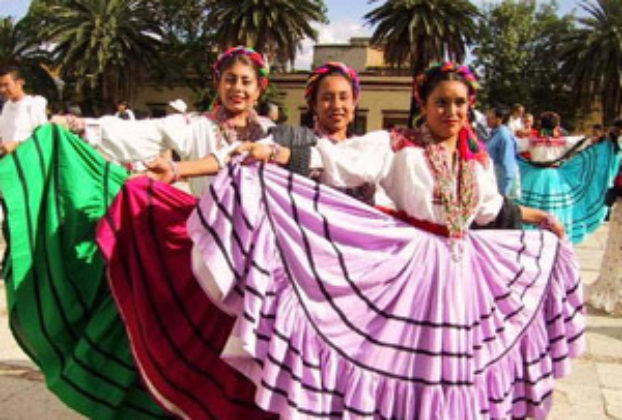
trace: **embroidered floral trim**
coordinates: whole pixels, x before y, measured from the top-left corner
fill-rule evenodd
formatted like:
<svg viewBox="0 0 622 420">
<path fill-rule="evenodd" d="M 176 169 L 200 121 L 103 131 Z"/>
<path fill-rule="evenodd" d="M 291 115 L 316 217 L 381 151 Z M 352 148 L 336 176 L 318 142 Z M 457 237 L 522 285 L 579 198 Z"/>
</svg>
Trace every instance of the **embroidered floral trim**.
<svg viewBox="0 0 622 420">
<path fill-rule="evenodd" d="M 476 210 L 479 199 L 479 193 L 476 181 L 474 167 L 476 160 L 467 160 L 461 153 L 458 155 L 457 170 L 451 170 L 447 158 L 447 150 L 444 144 L 435 142 L 428 127 L 425 123 L 420 129 L 421 141 L 424 145 L 426 158 L 436 181 L 435 192 L 440 197 L 440 201 L 450 238 L 459 238 L 463 236 L 468 227 L 469 220 Z"/>
<path fill-rule="evenodd" d="M 420 138 L 420 134 L 418 130 L 398 127 L 391 129 L 390 133 L 390 141 L 391 147 L 394 152 L 398 151 L 406 147 L 422 147 Z"/>
</svg>

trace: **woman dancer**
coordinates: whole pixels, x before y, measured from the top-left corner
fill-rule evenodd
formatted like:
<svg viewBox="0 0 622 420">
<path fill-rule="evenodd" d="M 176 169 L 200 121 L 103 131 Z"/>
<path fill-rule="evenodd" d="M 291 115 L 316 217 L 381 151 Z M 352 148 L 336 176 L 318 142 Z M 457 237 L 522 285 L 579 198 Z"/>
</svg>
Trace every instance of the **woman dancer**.
<svg viewBox="0 0 622 420">
<path fill-rule="evenodd" d="M 135 419 L 167 417 L 146 392 L 138 378 L 125 330 L 105 281 L 104 264 L 94 241 L 96 224 L 125 181 L 127 171 L 106 161 L 80 139 L 55 126 L 44 126 L 15 153 L 0 162 L 0 185 L 6 200 L 11 243 L 6 266 L 6 278 L 11 328 L 22 347 L 43 370 L 49 388 L 74 409 L 89 417 L 98 419 L 121 418 Z M 85 132 L 87 138 L 119 161 L 134 161 L 156 156 L 162 149 L 173 148 L 184 158 L 204 158 L 216 170 L 221 165 L 219 153 L 238 139 L 257 139 L 265 135 L 266 124 L 253 113 L 252 106 L 266 84 L 266 67 L 260 55 L 250 49 L 238 47 L 224 53 L 214 67 L 221 105 L 216 114 L 193 117 L 189 120 L 179 115 L 157 120 L 128 122 L 115 119 L 85 120 L 73 119 L 69 121 L 74 129 Z M 197 401 L 174 382 L 182 371 L 172 369 L 169 374 L 164 358 L 155 359 L 162 375 L 174 377 L 159 389 L 145 381 L 160 404 L 180 417 L 205 418 L 265 418 L 245 395 L 252 395 L 252 385 L 234 374 L 226 375 L 229 368 L 207 352 L 201 361 L 211 366 L 207 372 L 204 365 L 193 366 L 193 372 L 211 384 L 211 398 Z M 197 299 L 199 287 L 183 289 L 183 285 L 196 283 L 179 281 L 174 293 L 193 308 L 191 322 L 211 311 Z M 127 296 L 117 295 L 118 303 L 132 340 L 138 342 L 146 331 L 137 329 L 123 310 L 133 303 Z M 214 324 L 202 325 L 213 339 L 213 350 L 218 351 L 218 334 L 227 335 L 227 320 L 213 315 Z M 202 416 L 186 415 L 168 403 L 168 393 L 181 394 L 187 404 L 202 412 Z M 174 217 L 185 209 L 188 214 L 195 200 L 185 195 L 170 212 Z M 193 171 L 183 163 L 163 162 L 180 176 Z M 148 246 L 144 231 L 130 239 L 131 246 Z M 188 236 L 175 229 L 168 238 L 175 245 Z M 189 352 L 182 340 L 164 351 Z M 157 269 L 154 276 L 165 284 L 167 272 Z M 140 347 L 151 356 L 162 356 L 156 349 Z M 194 182 L 190 188 L 199 192 L 206 183 Z M 168 261 L 179 264 L 179 255 L 172 252 Z M 126 228 L 132 221 L 119 220 L 117 228 Z M 189 242 L 185 270 L 190 271 Z M 138 365 L 143 372 L 152 369 L 154 365 Z M 159 316 L 171 319 L 161 305 Z M 184 271 L 174 266 L 174 272 L 183 278 Z M 187 333 L 187 329 L 177 325 L 177 332 Z M 125 196 L 132 186 L 122 189 Z M 151 295 L 143 289 L 145 299 Z M 146 184 L 139 192 L 149 190 Z"/>
<path fill-rule="evenodd" d="M 313 70 L 306 81 L 305 96 L 313 124 L 313 132 L 317 138 L 325 138 L 332 142 L 344 144 L 354 137 L 351 128 L 361 94 L 360 80 L 355 70 L 341 62 L 329 62 Z M 238 148 L 237 153 L 249 152 L 251 159 L 269 161 L 287 166 L 291 169 L 295 167 L 295 172 L 317 179 L 321 179 L 321 172 L 318 168 L 316 156 L 311 156 L 313 141 L 309 141 L 304 144 L 298 142 L 296 147 L 290 147 L 282 140 L 283 146 L 261 142 Z M 378 203 L 388 207 L 392 206 L 381 187 L 367 183 L 343 190 L 349 195 L 369 204 Z M 170 182 L 173 177 L 172 169 L 162 164 L 158 171 L 150 170 L 147 174 L 158 181 Z M 209 172 L 211 168 L 207 163 L 198 161 L 193 164 L 197 169 L 192 175 L 201 175 Z M 291 126 L 288 130 L 292 135 L 304 136 L 305 131 Z"/>
<path fill-rule="evenodd" d="M 141 369 L 141 373 L 156 399 L 171 412 L 181 417 L 195 419 L 216 417 L 221 419 L 258 418 L 268 414 L 248 412 L 253 405 L 253 390 L 240 374 L 221 361 L 219 356 L 231 330 L 233 319 L 210 303 L 191 271 L 191 243 L 186 232 L 185 223 L 197 202 L 193 197 L 167 185 L 142 178 L 129 181 L 110 208 L 98 231 L 98 241 L 108 265 L 109 282 L 131 338 L 133 353 Z M 353 114 L 354 103 L 359 91 L 356 73 L 342 72 L 338 79 L 344 83 L 331 93 L 349 99 L 340 112 L 347 117 L 335 117 L 325 124 L 318 123 L 317 129 L 345 138 L 346 127 Z M 267 158 L 284 159 L 279 153 L 287 151 L 288 167 L 308 175 L 310 148 L 292 146 L 279 149 L 266 145 Z M 169 182 L 174 179 L 170 165 L 161 165 L 158 173 L 152 164 L 150 176 Z M 204 170 L 196 175 L 209 173 L 208 162 L 204 159 L 188 163 Z M 301 130 L 286 126 L 280 136 L 287 132 L 295 138 L 302 139 Z M 341 64 L 337 70 L 348 69 Z M 213 189 L 207 188 L 208 194 L 213 194 Z"/>
<path fill-rule="evenodd" d="M 524 417 L 545 418 L 551 403 L 553 378 L 569 373 L 569 358 L 584 351 L 581 286 L 571 247 L 545 231 L 468 231 L 473 219 L 485 223 L 495 218 L 502 205 L 488 156 L 471 140 L 465 127 L 467 111 L 475 96 L 474 76 L 465 68 L 448 62 L 430 69 L 416 81 L 426 123 L 409 137 L 360 137 L 344 147 L 321 138 L 316 146 L 323 164 L 323 177 L 332 185 L 347 187 L 368 181 L 382 184 L 407 224 L 315 182 L 288 174 L 273 166 L 233 166 L 215 180 L 210 196 L 204 197 L 187 225 L 204 264 L 195 268 L 205 290 L 237 319 L 223 354 L 225 359 L 257 384 L 256 402 L 266 410 L 277 412 L 284 417 L 444 419 L 478 419 Z M 545 217 L 542 224 L 551 227 L 551 218 Z"/>
<path fill-rule="evenodd" d="M 547 112 L 540 117 L 540 135 L 528 139 L 529 147 L 526 151 L 528 159 L 518 158 L 522 189 L 519 204 L 543 210 L 554 214 L 563 224 L 572 243 L 578 243 L 601 225 L 607 213 L 605 202 L 605 196 L 618 168 L 617 145 L 608 141 L 590 145 L 590 139 L 586 137 L 563 137 L 560 133 L 560 120 L 558 114 Z"/>
</svg>

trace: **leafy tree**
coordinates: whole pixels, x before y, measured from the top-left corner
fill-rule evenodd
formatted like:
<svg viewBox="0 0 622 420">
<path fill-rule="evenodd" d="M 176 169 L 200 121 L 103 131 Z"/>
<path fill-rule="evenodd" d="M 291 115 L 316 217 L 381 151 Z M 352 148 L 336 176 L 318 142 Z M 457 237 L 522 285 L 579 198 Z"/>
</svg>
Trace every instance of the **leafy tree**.
<svg viewBox="0 0 622 420">
<path fill-rule="evenodd" d="M 475 19 L 478 15 L 478 10 L 470 1 L 462 0 L 385 0 L 383 4 L 366 14 L 363 18 L 375 28 L 371 42 L 385 46 L 385 59 L 388 64 L 401 68 L 407 62 L 413 75 L 420 72 L 431 63 L 446 58 L 463 61 L 465 57 L 467 45 L 471 43 L 476 31 Z"/>
<path fill-rule="evenodd" d="M 92 99 L 100 99 L 109 104 L 131 96 L 139 78 L 147 73 L 147 69 L 160 65 L 159 47 L 162 42 L 162 29 L 148 3 L 140 0 L 63 0 L 52 5 L 47 14 L 47 21 L 40 33 L 41 38 L 50 40 L 53 46 L 52 55 L 55 63 L 61 66 L 63 78 L 76 81 L 77 90 L 90 95 Z"/>
<path fill-rule="evenodd" d="M 525 75 L 531 61 L 529 47 L 535 36 L 534 20 L 536 7 L 534 0 L 522 1 L 509 0 L 500 3 L 485 11 L 476 36 L 476 45 L 473 51 L 476 57 L 473 65 L 484 75 L 482 82 L 484 88 L 481 96 L 481 100 L 487 99 L 492 104 L 499 102 L 510 104 L 518 102 L 526 104 L 529 94 Z"/>
<path fill-rule="evenodd" d="M 618 0 L 597 0 L 592 2 L 584 1 L 581 6 L 588 16 L 578 19 L 580 26 L 564 39 L 565 43 L 561 56 L 563 64 L 561 71 L 567 74 L 575 90 L 575 98 L 588 108 L 600 97 L 604 124 L 608 124 L 622 113 L 622 3 Z"/>
<path fill-rule="evenodd" d="M 245 45 L 253 47 L 267 55 L 271 59 L 275 59 L 280 62 L 293 62 L 297 52 L 300 48 L 302 40 L 307 37 L 317 41 L 317 32 L 312 26 L 312 22 L 327 23 L 326 8 L 322 0 L 244 0 L 237 1 L 222 0 L 214 0 L 207 23 L 213 27 L 219 47 L 223 49 L 235 45 Z"/>
<path fill-rule="evenodd" d="M 27 81 L 28 89 L 36 93 L 42 94 L 49 98 L 56 98 L 57 92 L 53 78 L 45 65 L 50 65 L 50 57 L 46 50 L 42 48 L 41 44 L 36 36 L 30 21 L 23 19 L 16 22 L 10 17 L 4 17 L 0 19 L 0 67 L 11 66 L 16 66 L 23 72 Z"/>
<path fill-rule="evenodd" d="M 556 1 L 551 1 L 538 7 L 534 0 L 525 1 L 507 0 L 484 10 L 482 21 L 478 28 L 475 47 L 472 51 L 476 57 L 473 64 L 482 76 L 482 90 L 479 101 L 485 105 L 522 103 L 530 111 L 537 115 L 542 111 L 552 110 L 561 114 L 566 125 L 572 125 L 578 109 L 577 101 L 567 82 L 567 76 L 560 71 L 560 52 L 564 38 L 574 29 L 574 18 L 571 14 L 559 18 Z"/>
<path fill-rule="evenodd" d="M 212 80 L 211 75 L 212 64 L 217 55 L 217 47 L 214 40 L 214 32 L 206 22 L 212 0 L 152 0 L 152 9 L 162 26 L 164 42 L 161 46 L 161 53 L 162 59 L 166 66 L 160 67 L 154 76 L 158 80 L 171 84 L 176 83 L 182 83 L 190 87 L 198 93 L 211 89 Z"/>
<path fill-rule="evenodd" d="M 432 62 L 449 58 L 460 62 L 464 60 L 467 48 L 476 32 L 475 19 L 478 15 L 478 9 L 468 0 L 385 0 L 384 3 L 365 15 L 364 19 L 372 26 L 376 27 L 372 36 L 372 43 L 384 46 L 385 61 L 390 65 L 401 69 L 405 63 L 413 76 L 421 72 Z M 412 125 L 414 117 L 418 112 L 415 100 L 411 98 L 409 125 Z M 371 3 L 379 0 L 370 0 Z"/>
<path fill-rule="evenodd" d="M 536 12 L 534 26 L 535 32 L 534 39 L 530 44 L 531 58 L 525 74 L 526 79 L 529 89 L 529 97 L 525 102 L 535 115 L 545 111 L 554 110 L 562 116 L 562 124 L 571 130 L 578 115 L 580 104 L 568 80 L 567 74 L 561 71 L 561 62 L 560 58 L 565 39 L 575 28 L 575 19 L 573 15 L 558 16 L 556 3 L 543 4 Z"/>
</svg>

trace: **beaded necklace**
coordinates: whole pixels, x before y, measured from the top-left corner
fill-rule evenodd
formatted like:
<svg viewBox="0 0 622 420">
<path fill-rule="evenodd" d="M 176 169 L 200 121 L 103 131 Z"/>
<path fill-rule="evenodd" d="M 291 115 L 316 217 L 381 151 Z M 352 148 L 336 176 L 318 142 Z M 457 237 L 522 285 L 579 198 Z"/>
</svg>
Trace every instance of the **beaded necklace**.
<svg viewBox="0 0 622 420">
<path fill-rule="evenodd" d="M 420 130 L 421 138 L 425 151 L 426 158 L 432 171 L 436 183 L 435 188 L 438 193 L 444 214 L 445 222 L 450 238 L 462 238 L 467 229 L 469 220 L 477 208 L 478 200 L 478 190 L 473 166 L 476 160 L 466 159 L 459 152 L 458 156 L 457 169 L 453 172 L 446 158 L 447 154 L 447 149 L 445 145 L 435 141 L 427 124 L 423 124 Z M 461 147 L 456 147 L 457 153 Z M 457 181 L 457 191 L 455 187 Z"/>
<path fill-rule="evenodd" d="M 214 126 L 218 149 L 231 144 L 237 141 L 257 141 L 265 136 L 265 132 L 260 122 L 257 114 L 254 110 L 250 110 L 246 119 L 246 125 L 243 127 L 236 126 L 233 118 L 228 117 L 223 107 L 219 107 L 217 111 L 205 114 L 206 116 L 216 123 Z"/>
</svg>

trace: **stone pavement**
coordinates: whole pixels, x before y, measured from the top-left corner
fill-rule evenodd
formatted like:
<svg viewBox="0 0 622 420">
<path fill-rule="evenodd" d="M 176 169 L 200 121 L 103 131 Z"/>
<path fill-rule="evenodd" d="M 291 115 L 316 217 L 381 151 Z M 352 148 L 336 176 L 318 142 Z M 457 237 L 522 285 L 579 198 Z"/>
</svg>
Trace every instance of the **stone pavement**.
<svg viewBox="0 0 622 420">
<path fill-rule="evenodd" d="M 591 310 L 588 317 L 589 324 L 587 333 L 588 351 L 583 357 L 574 361 L 572 375 L 557 382 L 553 408 L 548 420 L 601 420 L 622 419 L 622 318 L 614 318 Z M 0 420 L 75 420 L 84 418 L 65 406 L 45 388 L 42 375 L 21 351 L 13 340 L 7 326 L 7 318 L 4 289 L 4 285 L 0 280 Z M 597 277 L 607 236 L 607 226 L 604 226 L 576 249 L 581 264 L 584 283 L 592 283 Z"/>
</svg>

